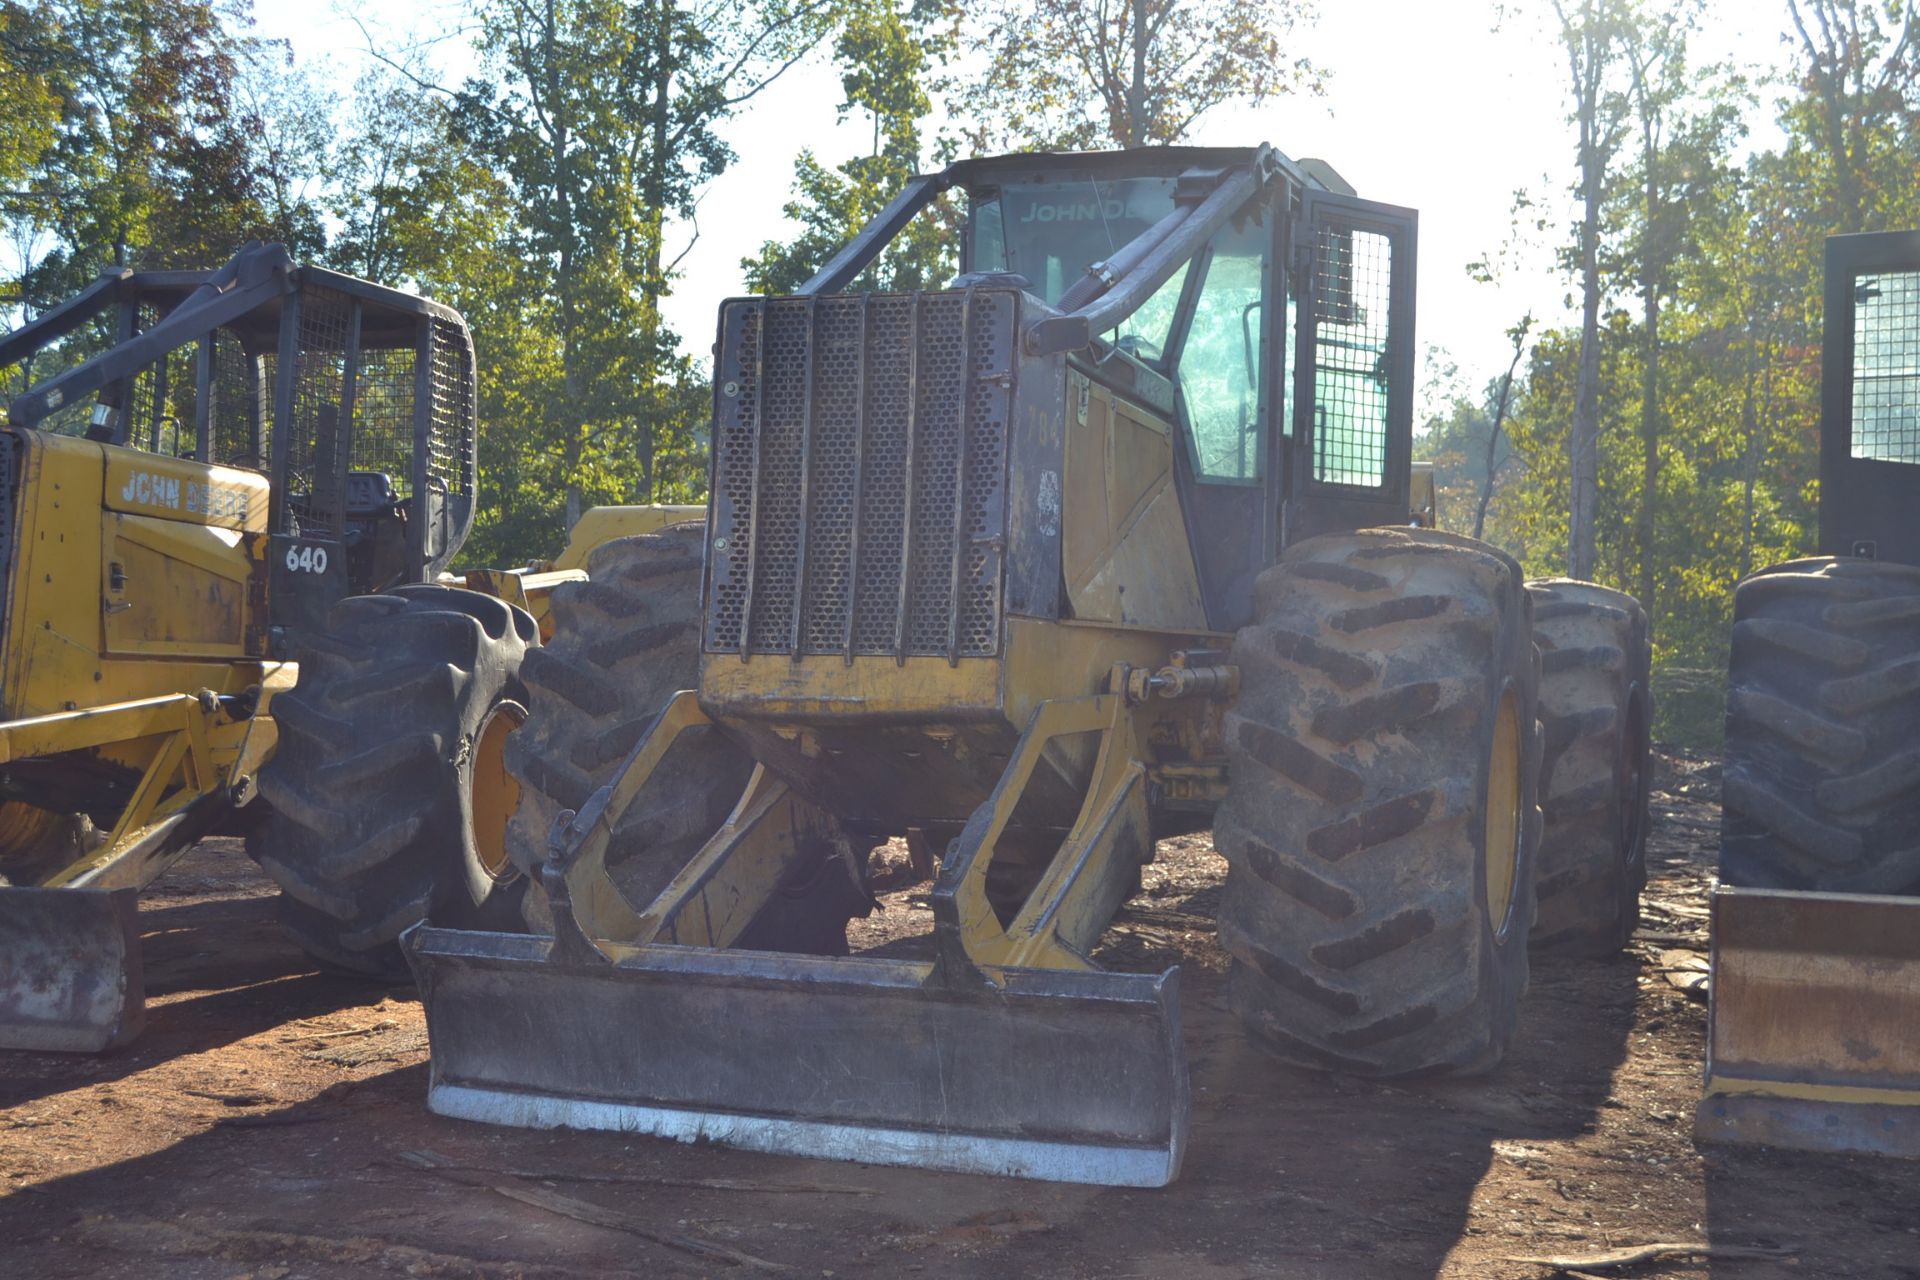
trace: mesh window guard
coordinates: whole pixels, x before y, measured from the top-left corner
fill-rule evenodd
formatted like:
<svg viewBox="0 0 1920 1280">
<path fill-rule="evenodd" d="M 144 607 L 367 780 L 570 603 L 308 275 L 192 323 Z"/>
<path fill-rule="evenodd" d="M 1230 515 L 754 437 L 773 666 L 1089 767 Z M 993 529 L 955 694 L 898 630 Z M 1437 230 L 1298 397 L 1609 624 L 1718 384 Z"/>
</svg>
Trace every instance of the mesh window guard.
<svg viewBox="0 0 1920 1280">
<path fill-rule="evenodd" d="M 1325 483 L 1379 487 L 1384 483 L 1388 431 L 1389 305 L 1391 293 L 1392 243 L 1386 234 L 1335 226 L 1320 226 L 1315 235 L 1313 296 L 1315 301 L 1313 479 Z"/>
<path fill-rule="evenodd" d="M 1856 458 L 1920 464 L 1920 272 L 1894 272 L 1860 276 L 1854 283 L 1854 360 L 1852 394 L 1851 455 Z"/>
</svg>

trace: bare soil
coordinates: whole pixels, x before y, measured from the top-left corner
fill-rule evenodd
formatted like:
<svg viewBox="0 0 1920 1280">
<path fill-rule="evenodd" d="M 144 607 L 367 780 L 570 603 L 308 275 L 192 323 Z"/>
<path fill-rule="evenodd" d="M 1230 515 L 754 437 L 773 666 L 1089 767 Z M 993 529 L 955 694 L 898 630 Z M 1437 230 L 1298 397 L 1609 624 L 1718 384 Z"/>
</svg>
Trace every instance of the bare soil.
<svg viewBox="0 0 1920 1280">
<path fill-rule="evenodd" d="M 1920 1165 L 1694 1147 L 1689 1131 L 1699 1083 L 1705 1010 L 1685 971 L 1704 956 L 1705 902 L 1717 829 L 1717 767 L 1703 757 L 1667 754 L 1659 781 L 1645 929 L 1629 953 L 1605 962 L 1537 961 L 1515 1054 L 1492 1077 L 1474 1082 L 1385 1085 L 1281 1068 L 1244 1040 L 1222 1002 L 1224 963 L 1210 924 L 1224 868 L 1204 835 L 1165 842 L 1100 956 L 1121 969 L 1184 965 L 1185 1028 L 1195 1090 L 1194 1134 L 1181 1181 L 1165 1191 L 1104 1190 L 777 1158 L 621 1136 L 500 1130 L 433 1117 L 424 1110 L 426 1041 L 411 992 L 319 973 L 274 927 L 271 890 L 231 840 L 208 840 L 156 887 L 143 906 L 150 1006 L 149 1030 L 132 1050 L 97 1059 L 0 1053 L 0 1275 L 287 1280 L 390 1275 L 499 1277 L 739 1275 L 852 1276 L 1535 1277 L 1553 1270 L 1514 1259 L 1680 1240 L 1778 1252 L 1772 1257 L 1659 1262 L 1607 1274 L 1920 1279 Z M 930 921 L 897 848 L 884 853 L 887 910 L 858 928 L 856 947 L 910 952 Z"/>
</svg>

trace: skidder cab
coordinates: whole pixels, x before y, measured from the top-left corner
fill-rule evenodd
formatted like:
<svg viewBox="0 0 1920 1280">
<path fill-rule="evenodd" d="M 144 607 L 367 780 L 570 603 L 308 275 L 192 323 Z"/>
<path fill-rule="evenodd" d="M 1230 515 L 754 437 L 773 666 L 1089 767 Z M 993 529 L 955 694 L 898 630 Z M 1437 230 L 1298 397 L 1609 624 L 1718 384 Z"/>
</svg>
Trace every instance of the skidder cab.
<svg viewBox="0 0 1920 1280">
<path fill-rule="evenodd" d="M 418 929 L 408 941 L 433 1036 L 432 1109 L 492 1123 L 628 1129 L 786 1152 L 1100 1183 L 1159 1186 L 1178 1174 L 1189 1114 L 1177 973 L 1109 973 L 1090 957 L 1161 835 L 1211 827 L 1231 866 L 1221 917 L 1234 1005 L 1263 1039 L 1294 1060 L 1382 1074 L 1481 1071 L 1503 1053 L 1524 981 L 1537 840 L 1536 663 L 1521 571 L 1497 549 L 1409 525 L 1415 214 L 1355 198 L 1331 170 L 1263 147 L 983 158 L 917 179 L 794 297 L 731 299 L 719 309 L 709 516 L 705 532 L 603 547 L 587 583 L 555 592 L 555 638 L 526 663 L 532 713 L 508 749 L 521 794 L 510 852 L 544 886 L 552 937 Z M 938 858 L 932 960 L 846 956 L 845 921 L 868 910 L 865 852 L 897 835 Z M 949 190 L 966 199 L 960 272 L 948 289 L 918 293 L 844 292 L 918 212 Z M 645 674 L 672 646 L 699 647 L 698 688 L 675 691 Z"/>
<path fill-rule="evenodd" d="M 474 515 L 473 353 L 464 321 L 449 307 L 319 268 L 295 266 L 282 246 L 251 244 L 219 271 L 115 271 L 0 340 L 0 362 L 20 388 L 0 429 L 0 986 L 0 1047 L 97 1052 L 137 1035 L 143 1010 L 135 899 L 173 860 L 254 796 L 257 773 L 283 743 L 272 700 L 292 687 L 298 637 L 323 629 L 330 609 L 346 597 L 431 581 L 461 546 Z"/>
</svg>

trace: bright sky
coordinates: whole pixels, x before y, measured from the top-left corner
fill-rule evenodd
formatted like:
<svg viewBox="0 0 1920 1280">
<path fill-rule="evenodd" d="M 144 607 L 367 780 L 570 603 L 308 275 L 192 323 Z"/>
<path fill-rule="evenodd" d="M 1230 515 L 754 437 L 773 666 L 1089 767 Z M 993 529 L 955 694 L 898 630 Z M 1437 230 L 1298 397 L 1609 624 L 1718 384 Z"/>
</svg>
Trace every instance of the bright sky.
<svg viewBox="0 0 1920 1280">
<path fill-rule="evenodd" d="M 1499 249 L 1508 238 L 1513 192 L 1526 187 L 1562 225 L 1571 220 L 1572 132 L 1566 118 L 1566 60 L 1551 36 L 1548 0 L 1513 0 L 1497 31 L 1494 0 L 1322 0 L 1319 22 L 1294 36 L 1299 49 L 1332 73 L 1325 96 L 1282 100 L 1257 109 L 1226 107 L 1202 119 L 1193 142 L 1225 146 L 1268 142 L 1295 158 L 1318 157 L 1331 163 L 1364 196 L 1420 210 L 1418 339 L 1445 349 L 1473 385 L 1502 372 L 1511 351 L 1504 331 L 1529 309 L 1549 325 L 1569 316 L 1569 281 L 1555 268 L 1551 243 L 1526 248 L 1495 286 L 1470 282 L 1465 264 Z M 836 122 L 840 83 L 827 57 L 798 65 L 722 130 L 741 159 L 707 190 L 699 215 L 699 234 L 664 312 L 691 352 L 704 351 L 719 299 L 745 290 L 739 261 L 786 228 L 781 209 L 791 185 L 793 160 L 807 146 L 832 164 L 862 152 L 871 140 L 865 121 Z M 290 38 L 301 61 L 319 61 L 344 98 L 364 63 L 365 40 L 344 14 L 361 12 L 392 34 L 443 29 L 459 19 L 461 6 L 438 2 L 394 9 L 346 0 L 318 13 L 312 0 L 256 0 L 261 35 Z M 1781 59 L 1785 0 L 1711 0 L 1704 29 L 1695 43 L 1695 65 L 1729 58 L 1753 66 Z M 456 71 L 468 60 L 455 44 L 442 55 Z M 1765 110 L 1755 122 L 1760 140 L 1772 136 Z"/>
</svg>

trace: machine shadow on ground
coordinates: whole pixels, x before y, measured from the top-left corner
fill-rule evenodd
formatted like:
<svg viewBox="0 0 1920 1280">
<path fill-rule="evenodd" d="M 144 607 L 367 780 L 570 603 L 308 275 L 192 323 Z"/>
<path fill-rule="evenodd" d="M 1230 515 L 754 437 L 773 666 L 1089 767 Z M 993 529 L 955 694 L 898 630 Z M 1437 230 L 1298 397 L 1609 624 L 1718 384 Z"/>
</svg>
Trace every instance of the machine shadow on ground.
<svg viewBox="0 0 1920 1280">
<path fill-rule="evenodd" d="M 0 1231 L 28 1275 L 70 1258 L 57 1237 L 99 1263 L 129 1252 L 155 1258 L 155 1275 L 190 1274 L 193 1260 L 318 1265 L 308 1275 L 347 1275 L 394 1246 L 444 1256 L 434 1266 L 553 1264 L 588 1271 L 706 1274 L 713 1268 L 676 1250 L 510 1200 L 407 1165 L 406 1152 L 429 1151 L 493 1180 L 530 1181 L 664 1229 L 696 1225 L 698 1235 L 797 1270 L 882 1274 L 915 1266 L 946 1275 L 1065 1274 L 1263 1274 L 1333 1278 L 1438 1274 L 1465 1233 L 1496 1142 L 1549 1140 L 1581 1125 L 1589 1094 L 1542 1093 L 1534 1067 L 1598 1050 L 1618 1023 L 1561 1000 L 1540 1001 L 1529 1014 L 1529 1049 L 1485 1081 L 1378 1084 L 1283 1068 L 1245 1038 L 1224 1003 L 1220 980 L 1200 970 L 1183 1009 L 1195 1090 L 1194 1129 L 1183 1178 L 1165 1191 L 1106 1190 L 785 1159 L 609 1134 L 557 1134 L 495 1129 L 436 1118 L 424 1111 L 424 1063 L 370 1075 L 302 1102 L 206 1130 L 153 1154 L 39 1185 L 39 1193 L 0 1200 Z M 1604 1062 L 1589 1059 L 1597 1093 L 1605 1092 Z"/>
<path fill-rule="evenodd" d="M 412 991 L 320 968 L 288 939 L 276 922 L 272 896 L 243 896 L 172 902 L 160 896 L 143 903 L 139 918 L 146 993 L 146 1026 L 132 1046 L 103 1055 L 5 1054 L 17 1067 L 0 1073 L 0 1109 L 54 1096 L 81 1083 L 101 1084 L 123 1079 L 171 1059 L 207 1053 L 277 1027 Z"/>
<path fill-rule="evenodd" d="M 377 1255 L 476 1272 L 536 1262 L 588 1271 L 707 1274 L 713 1267 L 672 1248 L 525 1204 L 408 1165 L 406 1152 L 429 1150 L 485 1178 L 519 1180 L 798 1269 L 881 1275 L 916 1267 L 946 1275 L 1196 1273 L 1327 1277 L 1438 1274 L 1473 1227 L 1476 1196 L 1502 1143 L 1548 1142 L 1587 1130 L 1628 1047 L 1640 968 L 1630 957 L 1608 962 L 1539 961 L 1513 1055 L 1492 1077 L 1469 1081 L 1366 1082 L 1285 1067 L 1248 1040 L 1224 1001 L 1224 963 L 1210 927 L 1218 865 L 1200 836 L 1185 850 L 1169 848 L 1118 922 L 1101 957 L 1118 968 L 1184 967 L 1183 1023 L 1196 1102 L 1184 1175 L 1164 1191 L 1097 1189 L 777 1158 L 612 1134 L 561 1134 L 498 1129 L 435 1118 L 425 1111 L 425 1066 L 416 1050 L 400 1066 L 341 1080 L 300 1101 L 220 1122 L 158 1151 L 37 1185 L 38 1194 L 0 1199 L 0 1232 L 28 1274 L 135 1253 L 161 1262 L 150 1275 L 189 1274 L 208 1257 L 235 1263 L 295 1262 L 313 1276 L 366 1274 Z M 152 953 L 170 993 L 223 987 L 160 1004 L 138 1052 L 79 1079 L 120 1080 L 166 1058 L 206 1052 L 210 1078 L 238 1041 L 279 1024 L 372 1003 L 385 989 L 308 972 L 290 945 L 272 934 L 271 902 L 255 897 L 150 910 Z M 914 885 L 888 905 L 902 936 L 882 948 L 912 949 Z M 36 1096 L 52 1096 L 76 1081 L 40 1080 Z M 419 1008 L 408 1000 L 392 1005 L 411 1029 Z M 0 1097 L 24 1099 L 17 1077 Z"/>
</svg>

